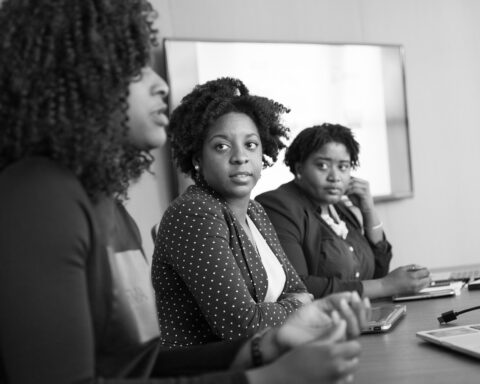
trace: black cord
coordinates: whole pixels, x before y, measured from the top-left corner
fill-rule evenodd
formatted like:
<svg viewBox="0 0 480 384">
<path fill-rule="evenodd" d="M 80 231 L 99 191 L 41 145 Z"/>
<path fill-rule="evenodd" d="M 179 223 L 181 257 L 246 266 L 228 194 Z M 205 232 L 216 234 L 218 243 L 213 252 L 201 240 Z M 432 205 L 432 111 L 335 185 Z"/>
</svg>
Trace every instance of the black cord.
<svg viewBox="0 0 480 384">
<path fill-rule="evenodd" d="M 458 315 L 471 311 L 478 309 L 480 309 L 480 306 L 475 306 L 456 312 L 453 310 L 448 311 L 443 313 L 437 318 L 440 324 L 445 324 L 451 321 L 456 320 Z"/>
</svg>

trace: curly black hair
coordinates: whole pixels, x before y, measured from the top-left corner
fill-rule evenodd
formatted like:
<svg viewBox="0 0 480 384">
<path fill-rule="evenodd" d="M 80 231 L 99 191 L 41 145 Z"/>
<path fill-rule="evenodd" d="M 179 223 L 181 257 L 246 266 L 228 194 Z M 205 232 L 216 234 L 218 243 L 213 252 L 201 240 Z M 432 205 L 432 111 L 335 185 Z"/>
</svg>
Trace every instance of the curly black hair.
<svg viewBox="0 0 480 384">
<path fill-rule="evenodd" d="M 286 146 L 283 140 L 288 138 L 289 129 L 282 124 L 281 117 L 283 113 L 288 113 L 289 109 L 279 103 L 267 98 L 249 94 L 247 87 L 240 80 L 226 77 L 210 81 L 195 87 L 192 92 L 185 96 L 178 107 L 172 112 L 169 127 L 169 132 L 174 159 L 181 171 L 193 177 L 195 176 L 192 160 L 201 151 L 208 128 L 220 117 L 231 112 L 244 113 L 250 117 L 258 129 L 263 150 L 263 162 L 265 166 L 271 165 L 277 160 L 278 152 Z"/>
<path fill-rule="evenodd" d="M 128 184 L 150 166 L 153 159 L 150 153 L 126 147 L 128 96 L 128 87 L 131 80 L 139 76 L 142 68 L 150 62 L 152 45 L 158 44 L 153 23 L 156 13 L 146 0 L 51 0 L 47 1 L 25 0 L 4 0 L 0 11 L 0 171 L 12 163 L 29 156 L 44 156 L 64 165 L 77 176 L 89 195 L 94 199 L 101 195 L 125 197 Z"/>
<path fill-rule="evenodd" d="M 313 153 L 321 149 L 324 145 L 332 142 L 344 144 L 350 156 L 352 169 L 358 167 L 359 163 L 359 155 L 360 147 L 353 134 L 351 129 L 341 125 L 325 123 L 321 125 L 318 125 L 303 129 L 295 138 L 286 151 L 284 162 L 289 167 L 291 172 L 295 175 L 295 164 L 302 163 Z"/>
</svg>

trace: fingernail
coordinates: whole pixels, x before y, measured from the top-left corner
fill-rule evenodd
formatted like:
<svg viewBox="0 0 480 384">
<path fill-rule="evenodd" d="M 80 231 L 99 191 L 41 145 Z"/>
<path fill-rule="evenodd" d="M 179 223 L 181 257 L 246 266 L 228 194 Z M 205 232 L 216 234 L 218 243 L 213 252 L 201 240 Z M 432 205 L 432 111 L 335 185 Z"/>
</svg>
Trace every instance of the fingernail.
<svg viewBox="0 0 480 384">
<path fill-rule="evenodd" d="M 340 317 L 339 313 L 335 310 L 334 309 L 331 313 L 331 319 L 333 323 L 338 323 L 340 321 Z"/>
<path fill-rule="evenodd" d="M 368 297 L 365 297 L 363 300 L 365 307 L 370 308 L 371 308 L 371 303 Z"/>
<path fill-rule="evenodd" d="M 352 294 L 352 301 L 356 302 L 360 302 L 361 301 L 360 296 L 359 296 L 357 291 L 353 291 Z"/>
<path fill-rule="evenodd" d="M 340 306 L 344 309 L 348 310 L 349 306 L 345 298 L 342 298 L 340 301 Z"/>
</svg>

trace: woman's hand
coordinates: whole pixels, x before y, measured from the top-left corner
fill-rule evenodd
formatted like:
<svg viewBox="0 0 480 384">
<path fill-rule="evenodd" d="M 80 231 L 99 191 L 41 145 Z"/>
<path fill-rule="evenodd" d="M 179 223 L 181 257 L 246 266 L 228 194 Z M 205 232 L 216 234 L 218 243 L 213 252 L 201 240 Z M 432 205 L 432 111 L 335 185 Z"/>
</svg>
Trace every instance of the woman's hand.
<svg viewBox="0 0 480 384">
<path fill-rule="evenodd" d="M 284 295 L 286 296 L 282 297 L 286 299 L 292 298 L 295 299 L 299 301 L 304 305 L 309 303 L 313 301 L 314 298 L 312 294 L 307 292 L 299 292 L 297 293 L 289 293 Z"/>
<path fill-rule="evenodd" d="M 325 311 L 330 312 L 336 310 L 347 323 L 347 338 L 354 338 L 359 336 L 362 328 L 364 328 L 369 320 L 371 315 L 371 306 L 368 296 L 362 300 L 357 292 L 353 291 L 354 292 L 344 292 L 332 294 L 318 301 L 323 301 L 322 305 Z"/>
<path fill-rule="evenodd" d="M 247 372 L 247 376 L 250 384 L 262 383 L 266 384 L 271 383 L 279 384 L 288 383 L 345 383 L 353 381 L 353 373 L 357 366 L 359 361 L 358 357 L 361 349 L 360 344 L 356 340 L 344 341 L 347 326 L 346 321 L 337 317 L 329 328 L 323 339 L 304 344 L 293 349 L 270 364 Z"/>
<path fill-rule="evenodd" d="M 298 348 L 313 348 L 311 353 L 315 353 L 328 365 L 330 370 L 335 371 L 348 360 L 345 355 L 349 350 L 351 356 L 357 356 L 359 349 L 358 343 L 348 343 L 344 341 L 353 338 L 359 335 L 362 327 L 365 326 L 370 316 L 370 304 L 368 299 L 361 300 L 357 292 L 344 292 L 331 295 L 303 306 L 287 318 L 286 322 L 281 326 L 267 331 L 261 338 L 259 346 L 264 364 L 269 364 L 277 360 L 282 355 L 291 354 L 292 364 L 302 352 L 291 353 Z M 251 366 L 250 343 L 246 343 L 233 362 L 232 367 L 236 369 Z M 342 348 L 337 347 L 338 342 L 342 344 Z M 311 344 L 316 347 L 306 347 Z M 310 364 L 307 360 L 305 364 Z"/>
<path fill-rule="evenodd" d="M 384 239 L 382 224 L 376 212 L 373 199 L 368 181 L 354 177 L 352 176 L 348 187 L 346 193 L 349 199 L 360 211 L 362 216 L 364 229 L 366 237 L 374 244 L 376 244 Z"/>
<path fill-rule="evenodd" d="M 351 177 L 350 182 L 347 189 L 345 193 L 355 206 L 357 206 L 364 215 L 365 212 L 374 211 L 374 203 L 372 195 L 370 189 L 369 182 L 365 180 L 355 177 Z"/>
<path fill-rule="evenodd" d="M 264 361 L 267 362 L 271 361 L 281 354 L 291 349 L 303 344 L 315 341 L 326 341 L 330 336 L 331 328 L 341 319 L 346 323 L 344 338 L 351 339 L 359 336 L 362 328 L 366 325 L 370 317 L 371 307 L 368 299 L 361 300 L 357 292 L 344 292 L 330 295 L 322 299 L 313 301 L 313 302 L 302 307 L 288 317 L 286 322 L 281 326 L 270 331 L 263 337 L 261 348 L 264 352 Z"/>
<path fill-rule="evenodd" d="M 392 271 L 387 275 L 381 279 L 386 295 L 390 296 L 393 295 L 409 293 L 415 293 L 428 286 L 431 282 L 429 269 L 423 267 L 420 268 L 411 265 L 400 267 Z"/>
</svg>

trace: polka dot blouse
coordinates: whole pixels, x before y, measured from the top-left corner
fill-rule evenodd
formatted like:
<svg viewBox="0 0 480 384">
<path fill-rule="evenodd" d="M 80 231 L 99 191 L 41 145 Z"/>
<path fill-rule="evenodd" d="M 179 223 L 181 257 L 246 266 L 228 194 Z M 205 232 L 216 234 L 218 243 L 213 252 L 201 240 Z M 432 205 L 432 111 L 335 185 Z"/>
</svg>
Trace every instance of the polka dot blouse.
<svg viewBox="0 0 480 384">
<path fill-rule="evenodd" d="M 163 216 L 156 241 L 152 267 L 152 280 L 156 296 L 158 315 L 161 327 L 161 342 L 168 346 L 182 346 L 202 344 L 223 339 L 231 340 L 251 336 L 261 329 L 282 324 L 288 315 L 301 306 L 300 302 L 287 294 L 307 291 L 284 253 L 274 229 L 261 205 L 251 200 L 247 213 L 281 263 L 286 275 L 286 283 L 277 302 L 263 302 L 268 288 L 267 275 L 260 258 L 237 219 L 224 201 L 206 186 L 190 186 L 186 192 L 172 203 Z"/>
</svg>

